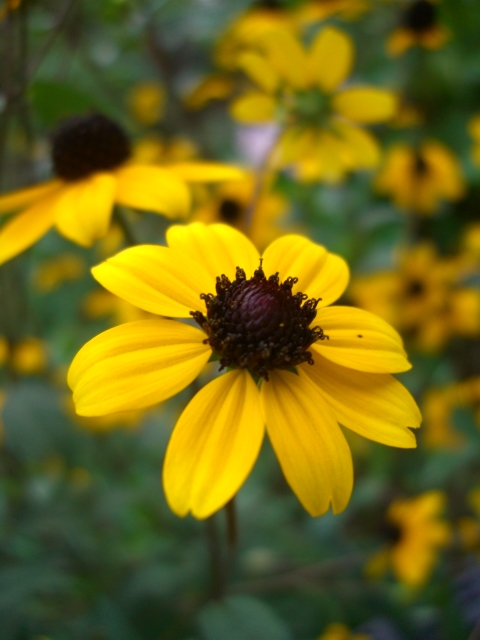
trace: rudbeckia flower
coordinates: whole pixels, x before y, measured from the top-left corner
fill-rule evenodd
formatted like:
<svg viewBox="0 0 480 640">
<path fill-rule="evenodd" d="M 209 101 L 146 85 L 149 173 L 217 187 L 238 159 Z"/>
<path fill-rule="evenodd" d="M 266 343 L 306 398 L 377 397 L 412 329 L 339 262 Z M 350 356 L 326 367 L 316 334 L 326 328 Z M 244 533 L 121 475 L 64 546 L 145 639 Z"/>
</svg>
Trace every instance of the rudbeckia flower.
<svg viewBox="0 0 480 640">
<path fill-rule="evenodd" d="M 344 86 L 353 64 L 353 44 L 349 36 L 336 28 L 326 27 L 316 35 L 308 51 L 302 45 L 292 34 L 284 30 L 271 30 L 262 38 L 263 53 L 249 51 L 238 57 L 238 65 L 258 87 L 245 93 L 232 103 L 231 114 L 238 121 L 244 123 L 264 123 L 277 121 L 285 130 L 279 142 L 279 162 L 281 166 L 292 166 L 300 180 L 324 180 L 328 182 L 339 182 L 350 170 L 374 168 L 380 160 L 380 150 L 376 139 L 360 125 L 384 122 L 394 116 L 398 101 L 392 92 L 368 86 Z"/>
<path fill-rule="evenodd" d="M 449 33 L 447 29 L 437 22 L 437 9 L 433 1 L 425 0 L 414 0 L 404 9 L 401 20 L 401 24 L 390 36 L 387 42 L 387 50 L 390 55 L 395 57 L 403 54 L 410 48 L 415 45 L 434 50 L 442 47 L 448 39 Z"/>
<path fill-rule="evenodd" d="M 128 323 L 106 331 L 87 343 L 74 358 L 67 377 L 79 415 L 93 416 L 138 409 L 161 402 L 186 388 L 200 373 L 210 359 L 218 360 L 221 373 L 195 395 L 179 418 L 169 443 L 162 474 L 167 501 L 175 514 L 206 518 L 226 504 L 243 485 L 259 454 L 266 430 L 288 483 L 308 512 L 317 517 L 332 507 L 334 512 L 342 511 L 348 503 L 354 481 L 351 454 L 339 423 L 366 437 L 395 447 L 415 447 L 413 431 L 420 423 L 419 409 L 406 389 L 389 374 L 410 369 L 399 335 L 386 322 L 357 308 L 328 306 L 342 294 L 348 282 L 348 267 L 342 259 L 302 236 L 286 235 L 272 242 L 261 257 L 252 243 L 241 233 L 227 225 L 194 223 L 187 226 L 171 226 L 167 233 L 168 246 L 141 246 L 127 249 L 93 269 L 94 277 L 111 292 L 145 310 L 172 318 L 192 318 L 199 327 L 164 318 Z"/>
<path fill-rule="evenodd" d="M 131 153 L 129 141 L 121 128 L 105 116 L 96 114 L 72 118 L 64 123 L 53 136 L 52 161 L 56 179 L 38 185 L 0 196 L 0 214 L 23 210 L 0 229 L 0 264 L 17 255 L 33 244 L 54 226 L 63 236 L 80 245 L 86 247 L 107 234 L 114 204 L 160 213 L 170 218 L 183 217 L 189 212 L 190 195 L 187 183 L 237 179 L 244 174 L 238 169 L 214 163 L 179 163 L 168 168 L 128 163 Z"/>
<path fill-rule="evenodd" d="M 367 571 L 372 577 L 381 573 L 390 566 L 397 580 L 409 587 L 420 587 L 428 581 L 437 561 L 439 551 L 449 543 L 451 538 L 451 530 L 449 525 L 441 516 L 445 506 L 445 495 L 439 491 L 431 491 L 412 498 L 395 500 L 388 508 L 385 532 L 391 543 L 388 549 L 383 550 L 370 561 Z"/>
<path fill-rule="evenodd" d="M 432 139 L 422 144 L 418 149 L 403 143 L 395 144 L 387 151 L 383 165 L 375 181 L 375 186 L 378 192 L 390 195 L 398 207 L 417 213 L 427 215 L 434 214 L 442 201 L 457 201 L 465 194 L 465 184 L 460 163 L 452 151 L 442 144 Z"/>
<path fill-rule="evenodd" d="M 370 636 L 362 633 L 360 634 L 351 632 L 346 625 L 339 623 L 331 623 L 324 631 L 321 636 L 319 636 L 317 640 L 370 640 Z"/>
<path fill-rule="evenodd" d="M 153 125 L 161 119 L 164 113 L 166 98 L 166 93 L 163 85 L 156 81 L 151 80 L 140 83 L 133 87 L 128 97 L 128 104 L 131 115 L 139 123 L 145 125 Z"/>
</svg>

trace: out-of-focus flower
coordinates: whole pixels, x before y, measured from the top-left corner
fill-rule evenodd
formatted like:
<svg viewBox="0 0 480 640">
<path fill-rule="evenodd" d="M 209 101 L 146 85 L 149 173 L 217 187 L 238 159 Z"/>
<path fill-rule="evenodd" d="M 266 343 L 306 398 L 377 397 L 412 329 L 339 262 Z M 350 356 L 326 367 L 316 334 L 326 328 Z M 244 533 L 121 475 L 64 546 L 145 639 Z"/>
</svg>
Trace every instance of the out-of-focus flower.
<svg viewBox="0 0 480 640">
<path fill-rule="evenodd" d="M 149 313 L 114 295 L 108 291 L 103 289 L 98 289 L 89 293 L 85 298 L 82 305 L 82 312 L 87 318 L 96 319 L 109 316 L 113 325 L 117 325 L 153 317 Z"/>
<path fill-rule="evenodd" d="M 376 554 L 369 562 L 366 568 L 367 574 L 371 577 L 379 577 L 390 567 L 397 580 L 406 586 L 414 588 L 420 587 L 428 581 L 437 562 L 439 551 L 450 543 L 451 537 L 451 526 L 441 517 L 445 507 L 445 494 L 440 491 L 430 491 L 413 498 L 396 500 L 391 503 L 386 514 L 385 535 L 390 542 L 389 546 Z"/>
<path fill-rule="evenodd" d="M 212 182 L 239 179 L 243 174 L 239 169 L 216 163 L 200 162 L 185 162 L 163 167 L 128 163 L 131 153 L 130 144 L 123 130 L 114 122 L 99 113 L 89 116 L 72 118 L 63 124 L 54 135 L 52 154 L 54 168 L 57 178 L 46 183 L 0 196 L 0 214 L 24 209 L 11 220 L 4 224 L 0 231 L 0 264 L 18 254 L 33 244 L 54 226 L 62 235 L 82 246 L 89 246 L 96 240 L 105 236 L 109 227 L 114 203 L 140 209 L 154 211 L 171 218 L 186 216 L 190 206 L 190 195 L 187 183 Z"/>
<path fill-rule="evenodd" d="M 390 272 L 381 272 L 355 278 L 350 286 L 350 294 L 356 304 L 382 317 L 411 338 L 420 349 L 434 351 L 441 347 L 452 335 L 460 335 L 466 337 L 477 337 L 480 331 L 480 293 L 476 287 L 465 284 L 466 279 L 472 274 L 470 261 L 461 257 L 440 259 L 434 246 L 429 243 L 423 243 L 401 253 L 397 270 Z"/>
<path fill-rule="evenodd" d="M 317 640 L 369 640 L 371 636 L 362 633 L 358 634 L 350 631 L 346 625 L 339 623 L 331 623 L 318 638 Z"/>
<path fill-rule="evenodd" d="M 38 290 L 43 293 L 47 293 L 56 289 L 66 282 L 74 281 L 82 277 L 86 271 L 86 266 L 85 262 L 81 257 L 71 253 L 64 253 L 43 261 L 37 268 L 34 274 L 34 283 Z"/>
<path fill-rule="evenodd" d="M 153 125 L 161 119 L 164 113 L 166 98 L 165 89 L 161 83 L 154 81 L 146 81 L 135 85 L 130 92 L 128 98 L 128 105 L 132 117 L 140 123 L 146 125 Z"/>
<path fill-rule="evenodd" d="M 176 136 L 169 139 L 165 139 L 157 135 L 149 135 L 141 138 L 133 144 L 133 159 L 139 163 L 152 164 L 160 164 L 168 166 L 176 163 L 193 160 L 198 157 L 199 151 L 195 143 L 186 137 Z"/>
<path fill-rule="evenodd" d="M 41 373 L 46 369 L 48 362 L 47 348 L 45 342 L 37 338 L 30 337 L 22 340 L 10 347 L 9 354 L 10 365 L 14 371 L 24 375 L 31 375 Z"/>
<path fill-rule="evenodd" d="M 222 369 L 230 369 L 203 387 L 191 400 L 177 422 L 167 450 L 163 474 L 166 497 L 175 514 L 206 518 L 226 504 L 243 485 L 260 451 L 266 428 L 287 480 L 309 514 L 319 516 L 332 506 L 335 513 L 345 509 L 353 484 L 351 453 L 338 423 L 366 437 L 389 445 L 407 448 L 416 446 L 412 429 L 422 420 L 415 402 L 406 389 L 388 373 L 410 369 L 399 335 L 388 324 L 371 314 L 351 307 L 328 307 L 342 294 L 348 282 L 348 267 L 342 259 L 302 236 L 286 235 L 267 246 L 262 258 L 252 243 L 238 231 L 225 225 L 194 224 L 169 227 L 166 246 L 142 246 L 128 249 L 92 270 L 97 280 L 115 294 L 147 311 L 175 318 L 194 318 L 199 327 L 163 318 L 128 323 L 104 332 L 85 345 L 73 360 L 68 377 L 78 413 L 89 417 L 148 407 L 180 392 L 200 374 L 211 357 L 217 358 Z"/>
<path fill-rule="evenodd" d="M 449 38 L 449 31 L 437 21 L 437 9 L 435 1 L 423 0 L 412 0 L 403 11 L 400 25 L 390 36 L 387 41 L 387 50 L 390 55 L 394 57 L 404 54 L 407 50 L 413 46 L 420 46 L 432 50 L 441 48 Z"/>
<path fill-rule="evenodd" d="M 183 99 L 185 105 L 188 109 L 195 110 L 203 108 L 210 102 L 214 100 L 225 100 L 230 97 L 234 90 L 235 86 L 235 81 L 230 75 L 226 74 L 217 73 L 209 75 L 205 78 L 190 91 Z"/>
<path fill-rule="evenodd" d="M 322 180 L 333 183 L 339 182 L 350 170 L 374 168 L 380 160 L 379 146 L 374 136 L 360 125 L 377 123 L 389 120 L 396 113 L 397 97 L 389 91 L 369 86 L 342 87 L 351 70 L 354 55 L 353 44 L 349 36 L 336 28 L 326 27 L 317 34 L 308 51 L 289 31 L 271 30 L 262 38 L 262 52 L 244 52 L 238 59 L 238 65 L 258 87 L 237 98 L 231 105 L 232 116 L 241 123 L 257 123 L 278 122 L 285 130 L 278 144 L 278 161 L 281 166 L 292 166 L 299 180 Z"/>
<path fill-rule="evenodd" d="M 427 390 L 423 402 L 423 409 L 425 421 L 424 440 L 425 444 L 432 447 L 452 448 L 461 445 L 464 441 L 463 435 L 456 431 L 453 422 L 453 414 L 456 408 L 471 408 L 475 410 L 477 424 L 480 426 L 480 377 L 474 377 L 463 381 L 438 388 L 434 387 Z"/>
<path fill-rule="evenodd" d="M 378 192 L 389 195 L 398 207 L 420 214 L 429 215 L 436 213 L 442 200 L 455 201 L 460 199 L 465 193 L 465 184 L 460 163 L 452 151 L 439 142 L 431 140 L 424 143 L 417 149 L 404 143 L 400 143 L 393 146 L 387 151 L 383 165 L 375 181 L 375 187 Z"/>
<path fill-rule="evenodd" d="M 265 181 L 262 192 L 256 195 L 255 190 L 257 186 L 254 175 L 249 175 L 242 181 L 237 181 L 220 185 L 215 189 L 215 194 L 193 212 L 193 220 L 207 223 L 222 222 L 231 225 L 248 234 L 257 247 L 262 249 L 282 233 L 281 224 L 285 220 L 288 204 L 285 198 L 271 190 L 271 181 Z"/>
</svg>

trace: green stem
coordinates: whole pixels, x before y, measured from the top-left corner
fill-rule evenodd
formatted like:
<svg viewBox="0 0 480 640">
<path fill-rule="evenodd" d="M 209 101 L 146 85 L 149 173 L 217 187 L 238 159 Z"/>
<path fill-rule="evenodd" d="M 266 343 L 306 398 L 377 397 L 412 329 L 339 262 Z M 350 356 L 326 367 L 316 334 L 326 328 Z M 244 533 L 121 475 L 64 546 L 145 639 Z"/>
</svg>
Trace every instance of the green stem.
<svg viewBox="0 0 480 640">
<path fill-rule="evenodd" d="M 127 246 L 136 246 L 140 244 L 133 230 L 131 225 L 126 216 L 124 211 L 117 206 L 114 210 L 113 219 L 118 225 L 121 229 L 124 235 Z"/>
</svg>

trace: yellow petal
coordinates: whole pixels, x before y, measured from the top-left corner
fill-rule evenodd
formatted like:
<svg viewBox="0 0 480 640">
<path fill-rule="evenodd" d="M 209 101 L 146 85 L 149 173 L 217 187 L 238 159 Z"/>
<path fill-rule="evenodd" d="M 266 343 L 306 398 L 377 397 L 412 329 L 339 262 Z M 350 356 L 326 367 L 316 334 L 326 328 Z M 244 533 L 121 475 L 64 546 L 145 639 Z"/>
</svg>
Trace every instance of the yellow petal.
<svg viewBox="0 0 480 640">
<path fill-rule="evenodd" d="M 175 321 L 156 319 L 133 322 L 115 327 L 97 336 L 82 347 L 73 360 L 68 375 L 68 383 L 72 390 L 77 413 L 86 416 L 97 416 L 144 408 L 160 402 L 181 391 L 197 377 L 211 355 L 211 348 L 203 343 L 206 334 L 195 328 Z"/>
<path fill-rule="evenodd" d="M 205 311 L 205 304 L 200 298 L 200 293 L 215 293 L 215 279 L 210 277 L 203 266 L 188 256 L 166 247 L 146 245 L 136 247 L 128 248 L 92 269 L 93 276 L 107 289 L 119 297 L 144 310 L 161 315 L 175 317 L 190 317 L 190 310 Z"/>
<path fill-rule="evenodd" d="M 156 212 L 164 215 L 169 218 L 183 217 L 188 214 L 190 207 L 190 193 L 184 182 L 174 173 L 166 169 L 149 165 L 133 165 L 122 167 L 115 172 L 118 181 L 116 201 L 120 204 L 134 208 Z"/>
<path fill-rule="evenodd" d="M 393 31 L 387 40 L 386 49 L 387 47 L 387 53 L 392 57 L 397 57 L 404 54 L 408 49 L 416 44 L 416 37 L 414 33 L 407 29 L 399 28 Z"/>
<path fill-rule="evenodd" d="M 276 72 L 268 63 L 264 57 L 253 51 L 247 51 L 239 55 L 237 62 L 237 66 L 241 69 L 262 89 L 268 93 L 274 93 L 277 88 L 279 80 Z"/>
<path fill-rule="evenodd" d="M 215 285 L 215 278 L 224 274 L 232 280 L 235 279 L 236 266 L 245 270 L 247 278 L 250 278 L 259 266 L 259 254 L 257 250 L 247 237 L 235 229 L 223 224 L 207 225 L 197 222 L 185 226 L 174 225 L 169 228 L 166 235 L 169 247 L 184 254 L 202 265 L 210 276 L 212 284 Z M 205 293 L 214 292 L 211 285 L 209 290 L 201 290 Z"/>
<path fill-rule="evenodd" d="M 260 408 L 259 391 L 250 375 L 245 371 L 237 370 L 225 374 L 212 381 L 198 393 L 187 406 L 177 422 L 168 446 L 163 469 L 163 483 L 167 500 L 172 510 L 179 516 L 184 516 L 190 511 L 199 519 L 206 518 L 226 504 L 238 491 L 245 481 L 258 457 L 264 434 L 264 427 Z"/>
<path fill-rule="evenodd" d="M 387 121 L 394 116 L 398 105 L 398 100 L 394 93 L 389 91 L 370 87 L 357 87 L 343 90 L 335 95 L 332 100 L 332 106 L 333 110 L 346 118 L 359 123 L 369 124 Z"/>
<path fill-rule="evenodd" d="M 55 218 L 58 231 L 68 239 L 82 246 L 91 246 L 95 240 L 105 237 L 109 228 L 114 201 L 117 182 L 113 175 L 106 173 L 97 173 L 83 180 L 65 184 L 55 206 Z"/>
<path fill-rule="evenodd" d="M 373 314 L 363 310 L 352 307 L 342 307 L 338 306 L 319 310 L 314 323 L 322 328 L 328 339 L 314 343 L 311 348 L 326 358 L 340 365 L 361 371 L 375 373 L 395 373 L 409 370 L 411 366 L 407 359 L 399 334 L 386 322 Z"/>
<path fill-rule="evenodd" d="M 42 184 L 17 190 L 0 196 L 0 214 L 9 213 L 27 206 L 39 200 L 45 196 L 56 190 L 64 184 L 59 180 L 53 180 Z"/>
<path fill-rule="evenodd" d="M 369 131 L 345 122 L 337 121 L 335 124 L 335 129 L 340 135 L 348 147 L 352 158 L 352 168 L 370 169 L 378 166 L 381 158 L 381 153 L 379 145 L 376 139 Z"/>
<path fill-rule="evenodd" d="M 337 255 L 329 253 L 323 246 L 315 244 L 303 236 L 295 235 L 288 235 L 275 240 L 265 251 L 263 257 L 263 268 L 267 277 L 278 271 L 280 280 L 284 280 L 288 277 L 298 277 L 298 282 L 294 287 L 293 292 L 300 291 L 314 298 L 321 298 L 317 308 L 329 305 L 340 297 L 348 284 L 349 272 L 346 262 Z"/>
<path fill-rule="evenodd" d="M 261 46 L 265 50 L 269 62 L 271 66 L 286 83 L 296 89 L 303 89 L 308 87 L 308 61 L 306 53 L 298 39 L 286 29 L 279 28 L 270 30 L 264 34 L 261 40 Z"/>
<path fill-rule="evenodd" d="M 219 163 L 209 162 L 183 162 L 174 164 L 168 166 L 168 170 L 172 172 L 183 181 L 195 183 L 198 182 L 216 182 L 223 181 L 240 180 L 245 178 L 245 171 L 237 167 Z"/>
<path fill-rule="evenodd" d="M 389 374 L 367 374 L 337 365 L 316 353 L 314 357 L 314 366 L 306 364 L 297 367 L 300 377 L 306 376 L 314 382 L 335 416 L 338 422 L 362 436 L 386 445 L 407 448 L 416 447 L 415 437 L 409 428 L 419 428 L 421 421 L 421 414 L 413 398 L 404 386 Z"/>
<path fill-rule="evenodd" d="M 31 206 L 21 213 L 14 216 L 15 217 L 2 226 L 0 230 L 0 265 L 23 251 L 32 245 L 44 235 L 54 225 L 54 205 L 58 196 L 59 190 L 55 190 L 52 194 L 45 196 L 39 201 Z"/>
<path fill-rule="evenodd" d="M 327 27 L 319 32 L 312 44 L 309 54 L 309 64 L 310 76 L 313 81 L 317 82 L 321 89 L 328 93 L 334 91 L 338 86 L 344 82 L 351 70 L 354 52 L 352 40 L 348 35 L 338 29 L 331 27 Z"/>
<path fill-rule="evenodd" d="M 350 450 L 343 434 L 327 404 L 316 386 L 306 376 L 301 378 L 292 372 L 276 370 L 272 372 L 269 381 L 262 383 L 261 394 L 261 401 L 268 434 L 287 481 L 306 510 L 313 516 L 318 516 L 328 511 L 331 502 L 334 513 L 342 511 L 348 503 L 353 485 L 353 470 Z"/>
<path fill-rule="evenodd" d="M 275 117 L 276 103 L 272 97 L 263 93 L 255 91 L 251 91 L 233 101 L 230 107 L 230 114 L 236 120 L 242 123 L 267 123 L 272 121 Z"/>
</svg>

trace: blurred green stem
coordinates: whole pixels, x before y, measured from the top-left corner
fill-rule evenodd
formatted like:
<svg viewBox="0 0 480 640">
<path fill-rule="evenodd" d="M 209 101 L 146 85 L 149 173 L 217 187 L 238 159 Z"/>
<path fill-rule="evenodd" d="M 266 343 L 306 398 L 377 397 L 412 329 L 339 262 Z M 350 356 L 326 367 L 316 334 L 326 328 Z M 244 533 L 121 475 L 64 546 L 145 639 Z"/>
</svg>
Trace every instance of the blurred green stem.
<svg viewBox="0 0 480 640">
<path fill-rule="evenodd" d="M 226 527 L 226 553 L 223 553 L 219 534 L 218 533 L 216 520 L 214 515 L 206 520 L 206 530 L 210 559 L 210 571 L 211 577 L 209 598 L 219 600 L 225 596 L 227 584 L 234 566 L 237 551 L 238 537 L 237 518 L 234 497 L 225 505 Z"/>
<path fill-rule="evenodd" d="M 121 229 L 124 235 L 125 241 L 128 246 L 136 246 L 140 243 L 137 238 L 128 219 L 125 211 L 120 208 L 121 207 L 116 206 L 114 210 L 113 217 L 114 222 L 116 222 Z"/>
</svg>

